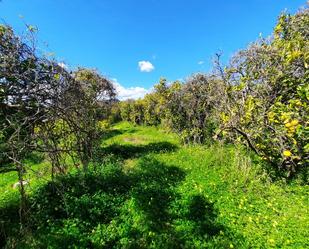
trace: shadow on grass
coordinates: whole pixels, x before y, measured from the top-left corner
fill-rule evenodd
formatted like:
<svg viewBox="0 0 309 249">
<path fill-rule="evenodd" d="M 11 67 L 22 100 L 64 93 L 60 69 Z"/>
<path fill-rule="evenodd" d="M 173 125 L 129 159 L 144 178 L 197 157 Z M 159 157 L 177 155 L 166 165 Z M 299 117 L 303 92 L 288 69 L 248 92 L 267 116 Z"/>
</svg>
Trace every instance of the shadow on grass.
<svg viewBox="0 0 309 249">
<path fill-rule="evenodd" d="M 15 167 L 9 164 L 7 165 L 1 166 L 0 169 L 0 174 L 5 173 L 16 171 L 17 171 L 16 168 L 13 168 Z"/>
<path fill-rule="evenodd" d="M 188 220 L 190 220 L 194 222 L 194 232 L 201 235 L 206 234 L 209 236 L 213 236 L 217 235 L 220 231 L 225 229 L 214 221 L 217 216 L 217 214 L 215 209 L 213 203 L 209 202 L 204 196 L 200 195 L 194 195 L 190 197 L 189 207 L 189 211 L 187 216 Z"/>
<path fill-rule="evenodd" d="M 129 129 L 124 128 L 122 129 L 110 129 L 101 133 L 101 138 L 105 140 L 116 136 L 121 135 L 125 133 L 128 134 L 132 134 L 136 132 L 138 130 L 134 128 L 127 128 Z"/>
<path fill-rule="evenodd" d="M 17 233 L 10 239 L 20 247 L 33 248 L 67 248 L 71 247 L 86 248 L 195 248 L 195 243 L 218 243 L 213 238 L 219 235 L 220 230 L 225 231 L 224 227 L 217 223 L 217 215 L 213 206 L 203 195 L 184 196 L 177 191 L 177 187 L 185 179 L 185 173 L 176 166 L 168 166 L 148 156 L 141 158 L 134 171 L 126 174 L 122 170 L 121 165 L 111 162 L 91 170 L 86 173 L 78 173 L 59 177 L 37 191 L 30 200 L 31 212 L 28 227 L 31 232 L 31 238 L 19 238 Z M 11 219 L 6 222 L 13 222 Z"/>
<path fill-rule="evenodd" d="M 118 159 L 122 160 L 140 157 L 144 156 L 151 153 L 163 153 L 168 152 L 175 151 L 179 148 L 177 146 L 171 143 L 167 142 L 157 142 L 155 143 L 150 143 L 146 145 L 142 145 L 120 144 L 113 144 L 106 147 L 101 148 L 96 152 L 97 158 L 96 160 L 99 161 L 107 155 L 112 155 L 116 157 Z"/>
<path fill-rule="evenodd" d="M 15 201 L 10 201 L 5 207 L 1 207 L 0 210 L 0 248 L 4 248 L 7 238 L 12 234 L 17 234 L 19 231 L 19 204 L 17 200 L 13 200 Z"/>
<path fill-rule="evenodd" d="M 105 140 L 122 134 L 126 131 L 125 130 L 121 130 L 111 129 L 109 130 L 108 130 L 104 132 L 103 131 L 101 135 L 102 139 L 104 139 Z"/>
</svg>

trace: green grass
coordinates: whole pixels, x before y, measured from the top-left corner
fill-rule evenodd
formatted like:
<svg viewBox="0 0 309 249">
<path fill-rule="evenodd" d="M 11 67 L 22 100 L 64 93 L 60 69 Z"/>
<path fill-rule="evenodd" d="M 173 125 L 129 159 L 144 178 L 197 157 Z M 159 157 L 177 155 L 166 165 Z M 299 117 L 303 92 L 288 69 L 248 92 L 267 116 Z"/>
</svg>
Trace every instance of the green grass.
<svg viewBox="0 0 309 249">
<path fill-rule="evenodd" d="M 23 248 L 99 248 L 309 248 L 309 187 L 291 183 L 272 182 L 258 160 L 244 150 L 230 146 L 215 145 L 211 146 L 182 146 L 176 136 L 154 127 L 136 127 L 124 122 L 114 126 L 112 131 L 105 135 L 101 148 L 97 153 L 97 161 L 85 175 L 75 172 L 60 178 L 54 184 L 43 182 L 37 183 L 37 187 L 31 194 L 32 213 L 29 231 L 21 237 L 17 234 L 10 234 L 8 244 Z M 9 186 L 17 180 L 13 172 L 0 175 L 1 207 L 2 212 L 8 203 L 4 197 L 17 192 Z M 39 169 L 43 162 L 32 167 Z"/>
</svg>

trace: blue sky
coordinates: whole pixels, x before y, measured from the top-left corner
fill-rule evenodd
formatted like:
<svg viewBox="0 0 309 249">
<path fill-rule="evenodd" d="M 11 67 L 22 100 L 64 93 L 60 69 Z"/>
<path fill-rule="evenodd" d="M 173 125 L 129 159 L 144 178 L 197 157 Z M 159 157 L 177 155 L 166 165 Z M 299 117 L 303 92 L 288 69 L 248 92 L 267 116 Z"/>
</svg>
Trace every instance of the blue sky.
<svg viewBox="0 0 309 249">
<path fill-rule="evenodd" d="M 300 7 L 305 5 L 306 0 L 211 0 L 87 0 L 76 0 L 72 1 L 58 0 L 1 0 L 0 5 L 0 18 L 20 32 L 26 29 L 23 23 L 35 25 L 39 28 L 38 37 L 40 41 L 49 43 L 45 50 L 54 52 L 58 60 L 67 64 L 71 67 L 82 66 L 96 68 L 104 75 L 116 80 L 122 85 L 117 85 L 121 94 L 134 97 L 142 95 L 149 89 L 163 76 L 170 80 L 182 79 L 195 72 L 208 71 L 211 67 L 211 61 L 215 52 L 222 51 L 226 60 L 234 53 L 258 38 L 260 32 L 264 36 L 268 36 L 272 31 L 278 15 L 285 9 L 293 13 Z"/>
</svg>

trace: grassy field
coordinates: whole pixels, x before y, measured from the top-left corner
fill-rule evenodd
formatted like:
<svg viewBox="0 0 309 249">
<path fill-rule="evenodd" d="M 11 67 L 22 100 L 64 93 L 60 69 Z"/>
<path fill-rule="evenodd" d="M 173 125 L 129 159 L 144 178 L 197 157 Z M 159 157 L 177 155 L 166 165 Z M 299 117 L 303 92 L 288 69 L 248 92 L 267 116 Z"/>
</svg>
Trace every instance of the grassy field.
<svg viewBox="0 0 309 249">
<path fill-rule="evenodd" d="M 182 146 L 175 134 L 169 134 L 155 127 L 135 127 L 127 123 L 118 123 L 103 139 L 101 148 L 97 153 L 97 160 L 86 174 L 73 172 L 56 180 L 54 184 L 48 183 L 48 177 L 40 182 L 34 180 L 33 173 L 29 173 L 30 184 L 28 188 L 30 192 L 31 222 L 28 229 L 21 237 L 12 227 L 18 227 L 16 211 L 17 191 L 11 187 L 18 180 L 15 172 L 2 174 L 0 180 L 0 225 L 7 230 L 5 236 L 10 247 L 29 248 L 248 248 L 309 248 L 309 187 L 291 183 L 273 182 L 263 170 L 259 162 L 246 152 L 232 146 Z M 44 176 L 48 164 L 44 162 L 31 166 Z M 15 210 L 15 216 L 7 217 L 12 215 Z"/>
</svg>

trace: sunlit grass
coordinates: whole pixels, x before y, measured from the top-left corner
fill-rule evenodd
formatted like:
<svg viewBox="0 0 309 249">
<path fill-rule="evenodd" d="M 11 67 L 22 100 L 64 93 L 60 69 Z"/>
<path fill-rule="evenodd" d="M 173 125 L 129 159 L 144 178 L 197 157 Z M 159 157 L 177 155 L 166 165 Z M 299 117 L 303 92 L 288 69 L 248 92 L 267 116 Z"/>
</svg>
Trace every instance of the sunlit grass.
<svg viewBox="0 0 309 249">
<path fill-rule="evenodd" d="M 179 140 L 174 134 L 165 132 L 159 128 L 136 126 L 123 122 L 114 126 L 102 142 L 102 146 L 96 167 L 86 175 L 72 173 L 58 181 L 59 186 L 66 191 L 63 194 L 67 205 L 64 210 L 62 198 L 46 194 L 53 189 L 45 185 L 46 181 L 37 182 L 33 175 L 29 176 L 31 184 L 44 187 L 38 192 L 34 192 L 35 213 L 34 218 L 39 225 L 31 237 L 27 237 L 19 244 L 37 248 L 48 245 L 52 248 L 71 246 L 86 247 L 90 245 L 100 248 L 259 248 L 306 248 L 308 244 L 309 231 L 308 227 L 309 187 L 272 181 L 260 161 L 241 148 L 217 144 L 212 146 L 182 146 Z M 7 197 L 11 195 L 18 197 L 16 189 L 12 189 L 11 184 L 17 181 L 15 171 L 2 175 L 0 182 L 2 206 L 8 203 Z M 42 166 L 49 167 L 46 162 L 31 166 L 39 171 Z"/>
</svg>

